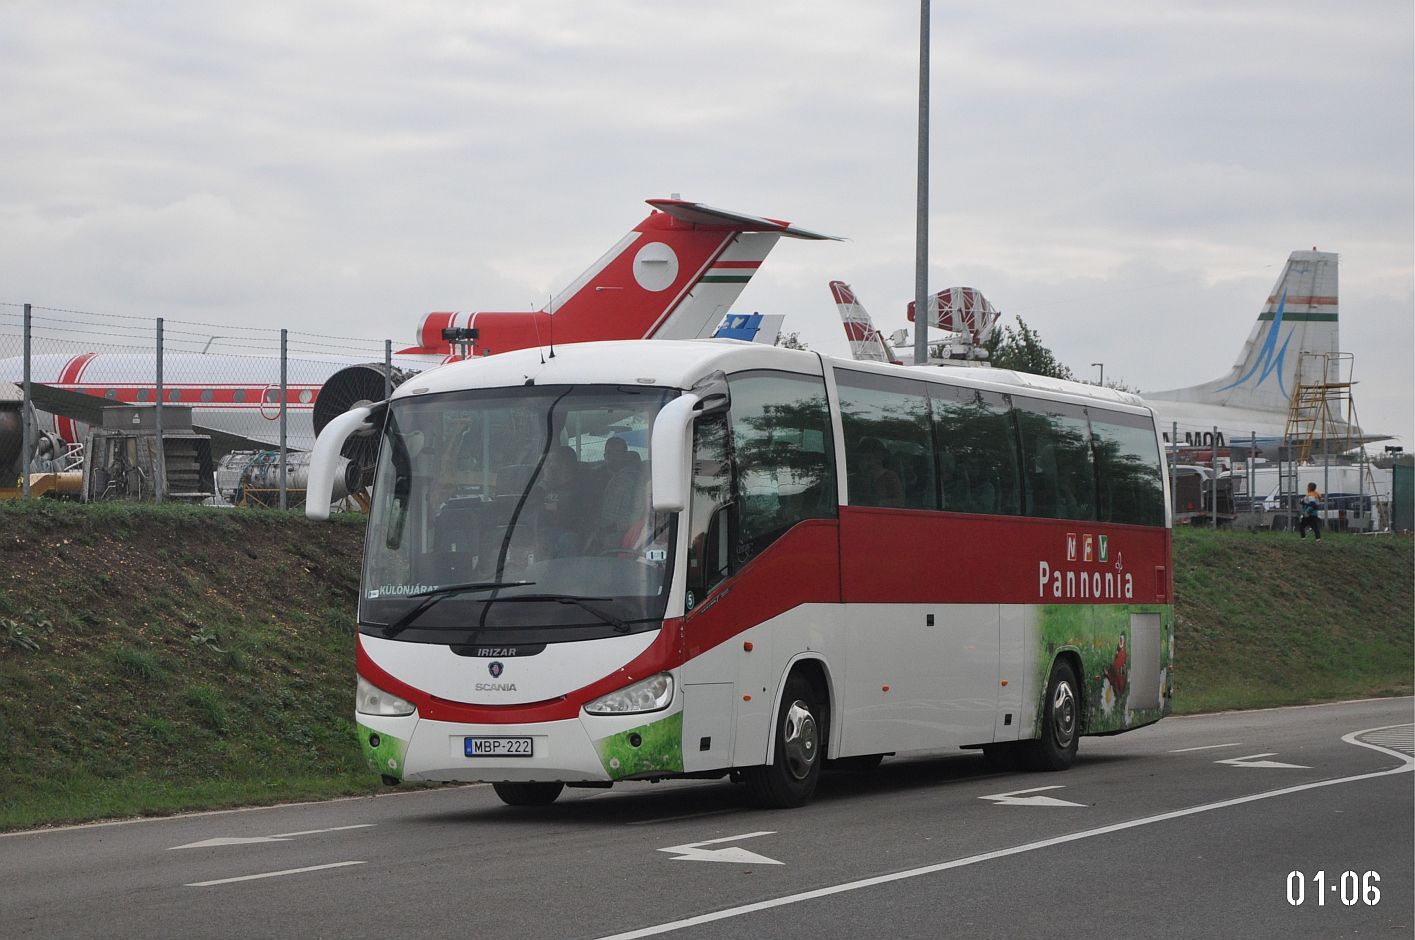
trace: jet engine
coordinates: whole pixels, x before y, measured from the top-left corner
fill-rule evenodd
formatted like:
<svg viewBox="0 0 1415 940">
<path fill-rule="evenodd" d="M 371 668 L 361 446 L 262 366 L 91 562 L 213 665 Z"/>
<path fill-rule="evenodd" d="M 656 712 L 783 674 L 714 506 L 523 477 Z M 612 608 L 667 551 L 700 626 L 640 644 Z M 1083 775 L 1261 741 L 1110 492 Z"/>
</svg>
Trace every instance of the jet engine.
<svg viewBox="0 0 1415 940">
<path fill-rule="evenodd" d="M 384 400 L 388 386 L 396 388 L 414 373 L 394 368 L 390 373 L 384 363 L 367 363 L 346 367 L 336 372 L 326 380 L 315 401 L 312 418 L 314 430 L 317 436 L 331 420 L 348 410 Z M 346 442 L 340 453 L 353 465 L 344 476 L 349 482 L 350 492 L 356 492 L 371 484 L 378 450 L 378 439 L 375 435 L 359 436 L 355 435 Z"/>
</svg>

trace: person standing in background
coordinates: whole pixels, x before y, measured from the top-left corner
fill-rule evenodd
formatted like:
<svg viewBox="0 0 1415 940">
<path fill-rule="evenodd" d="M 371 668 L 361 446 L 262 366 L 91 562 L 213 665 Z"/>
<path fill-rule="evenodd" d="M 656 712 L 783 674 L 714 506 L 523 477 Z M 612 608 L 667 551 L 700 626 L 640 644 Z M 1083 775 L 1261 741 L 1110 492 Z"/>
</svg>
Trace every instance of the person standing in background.
<svg viewBox="0 0 1415 940">
<path fill-rule="evenodd" d="M 1322 541 L 1322 532 L 1320 512 L 1322 496 L 1314 482 L 1309 482 L 1306 493 L 1303 497 L 1301 503 L 1301 516 L 1299 524 L 1299 536 L 1305 540 L 1307 529 L 1311 529 L 1317 541 Z"/>
</svg>

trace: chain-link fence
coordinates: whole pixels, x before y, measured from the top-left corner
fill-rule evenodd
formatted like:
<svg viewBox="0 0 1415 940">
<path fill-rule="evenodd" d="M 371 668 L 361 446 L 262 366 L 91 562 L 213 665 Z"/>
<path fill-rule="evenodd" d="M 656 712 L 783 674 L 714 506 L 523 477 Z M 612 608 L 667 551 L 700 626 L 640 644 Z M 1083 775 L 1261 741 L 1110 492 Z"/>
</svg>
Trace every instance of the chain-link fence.
<svg viewBox="0 0 1415 940">
<path fill-rule="evenodd" d="M 120 498 L 202 501 L 287 507 L 301 502 L 310 449 L 322 424 L 355 403 L 385 398 L 400 378 L 435 363 L 427 357 L 393 357 L 393 340 L 369 341 L 297 331 L 113 314 L 16 303 L 0 304 L 0 496 L 57 493 L 90 500 Z M 346 476 L 352 485 L 364 468 L 354 468 Z"/>
</svg>

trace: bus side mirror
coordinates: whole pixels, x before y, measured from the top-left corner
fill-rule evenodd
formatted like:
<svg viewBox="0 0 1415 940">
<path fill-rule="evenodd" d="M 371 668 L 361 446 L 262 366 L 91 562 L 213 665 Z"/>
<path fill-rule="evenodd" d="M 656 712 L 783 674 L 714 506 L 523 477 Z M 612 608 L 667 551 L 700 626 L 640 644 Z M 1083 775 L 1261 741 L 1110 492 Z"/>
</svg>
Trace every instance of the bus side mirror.
<svg viewBox="0 0 1415 940">
<path fill-rule="evenodd" d="M 687 507 L 689 470 L 687 463 L 691 448 L 690 435 L 699 399 L 695 394 L 684 394 L 667 403 L 659 412 L 652 427 L 650 447 L 651 487 L 652 508 L 657 512 L 677 512 Z"/>
<path fill-rule="evenodd" d="M 382 406 L 366 406 L 352 409 L 332 419 L 319 434 L 315 442 L 309 467 L 305 509 L 307 518 L 315 520 L 328 520 L 335 479 L 341 468 L 341 451 L 348 438 L 358 433 L 370 433 L 377 430 L 373 419 L 375 410 L 382 412 Z"/>
</svg>

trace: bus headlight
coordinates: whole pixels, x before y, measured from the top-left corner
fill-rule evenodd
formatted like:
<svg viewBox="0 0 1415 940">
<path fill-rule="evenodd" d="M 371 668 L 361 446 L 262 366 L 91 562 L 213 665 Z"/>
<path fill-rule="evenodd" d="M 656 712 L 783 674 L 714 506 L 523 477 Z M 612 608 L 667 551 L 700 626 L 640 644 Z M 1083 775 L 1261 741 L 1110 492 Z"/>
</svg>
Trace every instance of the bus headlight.
<svg viewBox="0 0 1415 940">
<path fill-rule="evenodd" d="M 666 708 L 673 700 L 673 680 L 671 674 L 665 672 L 635 683 L 598 698 L 586 704 L 583 709 L 589 714 L 602 715 L 631 714 L 656 711 Z"/>
<path fill-rule="evenodd" d="M 356 711 L 363 714 L 383 716 L 404 716 L 413 714 L 415 710 L 413 705 L 400 697 L 387 692 L 370 683 L 363 676 L 357 676 Z"/>
</svg>

